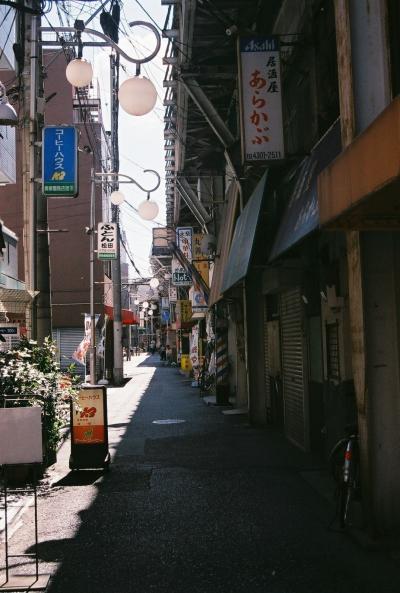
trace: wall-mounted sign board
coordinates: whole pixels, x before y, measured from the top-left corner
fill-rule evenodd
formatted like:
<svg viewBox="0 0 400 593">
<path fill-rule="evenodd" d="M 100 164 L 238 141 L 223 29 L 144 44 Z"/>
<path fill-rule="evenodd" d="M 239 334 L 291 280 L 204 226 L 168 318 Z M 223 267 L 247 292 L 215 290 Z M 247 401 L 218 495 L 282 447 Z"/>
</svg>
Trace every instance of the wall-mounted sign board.
<svg viewBox="0 0 400 593">
<path fill-rule="evenodd" d="M 42 442 L 42 432 L 41 411 L 41 407 L 21 407 L 17 408 L 0 408 L 0 465 L 7 465 L 37 463 L 42 463 L 43 459 Z"/>
</svg>

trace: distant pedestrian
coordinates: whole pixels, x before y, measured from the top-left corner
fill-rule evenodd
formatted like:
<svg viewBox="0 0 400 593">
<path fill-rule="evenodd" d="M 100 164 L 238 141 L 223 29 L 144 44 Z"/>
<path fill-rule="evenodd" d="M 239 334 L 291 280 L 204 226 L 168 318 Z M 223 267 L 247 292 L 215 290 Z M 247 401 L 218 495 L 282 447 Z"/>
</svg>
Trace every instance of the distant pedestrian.
<svg viewBox="0 0 400 593">
<path fill-rule="evenodd" d="M 166 359 L 166 350 L 164 345 L 162 343 L 159 349 L 160 361 L 165 361 Z"/>
<path fill-rule="evenodd" d="M 150 350 L 151 354 L 154 354 L 155 350 L 156 344 L 154 340 L 155 339 L 151 340 L 150 345 Z"/>
<path fill-rule="evenodd" d="M 170 366 L 172 362 L 172 351 L 168 343 L 165 348 L 165 354 L 167 365 Z"/>
</svg>

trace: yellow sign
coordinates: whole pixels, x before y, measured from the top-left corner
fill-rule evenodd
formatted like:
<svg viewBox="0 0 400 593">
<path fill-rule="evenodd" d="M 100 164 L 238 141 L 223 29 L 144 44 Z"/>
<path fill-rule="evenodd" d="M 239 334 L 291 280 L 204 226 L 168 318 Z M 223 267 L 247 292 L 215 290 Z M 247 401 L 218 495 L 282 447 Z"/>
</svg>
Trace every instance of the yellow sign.
<svg viewBox="0 0 400 593">
<path fill-rule="evenodd" d="M 202 252 L 201 246 L 204 235 L 205 234 L 197 233 L 193 235 L 193 263 L 195 267 L 198 271 L 202 277 L 205 283 L 209 286 L 209 264 L 207 260 L 207 255 Z"/>
</svg>

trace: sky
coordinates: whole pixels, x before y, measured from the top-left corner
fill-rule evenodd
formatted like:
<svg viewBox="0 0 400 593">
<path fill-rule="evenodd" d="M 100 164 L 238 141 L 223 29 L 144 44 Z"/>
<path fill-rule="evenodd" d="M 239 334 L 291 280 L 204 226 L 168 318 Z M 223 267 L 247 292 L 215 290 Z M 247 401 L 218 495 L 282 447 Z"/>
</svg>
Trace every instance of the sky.
<svg viewBox="0 0 400 593">
<path fill-rule="evenodd" d="M 137 117 L 126 114 L 120 106 L 119 115 L 119 135 L 120 173 L 124 173 L 132 177 L 141 185 L 146 188 L 154 187 L 156 179 L 151 173 L 144 173 L 143 169 L 152 169 L 157 171 L 161 178 L 160 187 L 150 195 L 159 205 L 159 213 L 155 221 L 165 225 L 165 187 L 163 122 L 164 112 L 163 101 L 164 95 L 163 82 L 165 71 L 162 61 L 165 51 L 166 41 L 162 39 L 162 46 L 157 56 L 150 62 L 141 66 L 141 74 L 152 80 L 156 87 L 158 96 L 154 110 L 145 116 Z M 161 0 L 123 0 L 120 27 L 127 35 L 120 32 L 119 46 L 129 55 L 135 58 L 142 58 L 152 52 L 155 46 L 155 36 L 147 27 L 134 27 L 130 29 L 127 23 L 139 20 L 156 24 L 160 33 L 164 26 L 167 9 L 161 6 Z M 149 258 L 151 247 L 153 222 L 145 221 L 127 205 L 123 204 L 120 208 L 121 216 L 121 226 L 125 230 L 130 252 L 136 265 L 142 276 L 149 277 L 151 273 Z M 109 130 L 109 57 L 110 50 L 106 48 L 84 48 L 82 56 L 92 62 L 95 74 L 99 81 L 102 104 L 104 127 Z M 65 26 L 72 26 L 76 17 L 86 22 L 97 8 L 101 6 L 101 2 L 82 2 L 74 0 L 64 3 L 70 16 L 55 8 L 47 16 L 52 26 L 60 26 L 60 14 Z M 147 197 L 136 185 L 124 184 L 120 188 L 131 205 L 136 207 Z M 135 75 L 135 65 L 121 58 L 120 85 L 127 75 Z M 98 18 L 94 18 L 87 26 L 102 32 Z M 133 278 L 138 276 L 131 266 L 128 274 Z M 47 24 L 43 17 L 43 27 Z"/>
</svg>

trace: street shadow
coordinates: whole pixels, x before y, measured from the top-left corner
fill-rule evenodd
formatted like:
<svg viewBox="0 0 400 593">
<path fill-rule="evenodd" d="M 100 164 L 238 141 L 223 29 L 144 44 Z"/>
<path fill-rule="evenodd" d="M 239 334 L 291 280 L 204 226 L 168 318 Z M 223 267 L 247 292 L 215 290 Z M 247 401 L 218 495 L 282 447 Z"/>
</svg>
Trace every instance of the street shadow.
<svg viewBox="0 0 400 593">
<path fill-rule="evenodd" d="M 52 487 L 71 486 L 86 486 L 91 485 L 96 483 L 99 478 L 104 474 L 104 470 L 96 470 L 87 470 L 71 471 L 65 476 L 61 479 L 56 482 L 53 482 Z"/>
<path fill-rule="evenodd" d="M 39 543 L 38 551 L 42 562 L 59 562 L 59 567 L 49 584 L 48 593 L 213 593 L 229 591 L 233 593 L 283 593 L 336 593 L 348 591 L 355 593 L 394 593 L 393 578 L 398 579 L 396 567 L 383 558 L 373 559 L 344 536 L 327 530 L 333 511 L 300 475 L 314 466 L 310 457 L 292 445 L 276 430 L 251 427 L 242 416 L 224 416 L 217 407 L 207 406 L 180 374 L 167 367 L 158 367 L 150 357 L 139 366 L 149 367 L 148 382 L 133 381 L 132 392 L 116 394 L 119 409 L 126 407 L 126 420 L 110 426 L 127 428 L 118 444 L 108 473 L 93 470 L 72 472 L 54 484 L 54 494 L 46 502 L 47 538 Z M 185 420 L 180 423 L 154 424 L 155 420 Z M 76 531 L 69 538 L 72 528 L 76 523 Z"/>
</svg>

